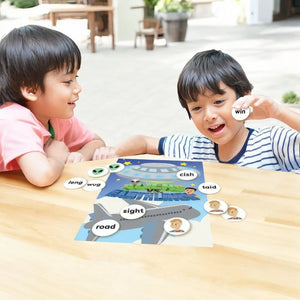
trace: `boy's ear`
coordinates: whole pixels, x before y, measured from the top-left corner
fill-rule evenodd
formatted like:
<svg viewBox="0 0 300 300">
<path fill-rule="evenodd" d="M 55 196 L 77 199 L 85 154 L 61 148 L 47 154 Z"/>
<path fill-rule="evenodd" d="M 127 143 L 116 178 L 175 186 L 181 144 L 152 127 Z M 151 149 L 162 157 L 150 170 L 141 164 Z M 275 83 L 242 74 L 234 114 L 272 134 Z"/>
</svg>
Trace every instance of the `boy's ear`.
<svg viewBox="0 0 300 300">
<path fill-rule="evenodd" d="M 29 101 L 35 101 L 37 100 L 36 89 L 35 89 L 31 87 L 21 87 L 21 92 L 24 98 Z"/>
</svg>

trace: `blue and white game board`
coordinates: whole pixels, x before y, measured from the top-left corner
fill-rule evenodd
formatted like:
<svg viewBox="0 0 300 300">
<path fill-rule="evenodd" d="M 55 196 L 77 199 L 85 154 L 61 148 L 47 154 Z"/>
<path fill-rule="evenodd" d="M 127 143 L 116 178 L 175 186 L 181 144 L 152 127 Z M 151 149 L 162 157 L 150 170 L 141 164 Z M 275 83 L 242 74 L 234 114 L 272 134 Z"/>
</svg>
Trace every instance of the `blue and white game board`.
<svg viewBox="0 0 300 300">
<path fill-rule="evenodd" d="M 106 167 L 95 168 L 92 172 L 104 174 L 110 172 L 105 186 L 100 192 L 93 206 L 93 210 L 87 217 L 80 228 L 75 240 L 86 241 L 111 242 L 145 244 L 157 244 L 208 247 L 212 247 L 212 239 L 208 214 L 203 206 L 207 199 L 206 195 L 197 188 L 204 182 L 204 174 L 202 162 L 197 161 L 169 160 L 127 159 L 120 158 L 117 162 Z"/>
</svg>

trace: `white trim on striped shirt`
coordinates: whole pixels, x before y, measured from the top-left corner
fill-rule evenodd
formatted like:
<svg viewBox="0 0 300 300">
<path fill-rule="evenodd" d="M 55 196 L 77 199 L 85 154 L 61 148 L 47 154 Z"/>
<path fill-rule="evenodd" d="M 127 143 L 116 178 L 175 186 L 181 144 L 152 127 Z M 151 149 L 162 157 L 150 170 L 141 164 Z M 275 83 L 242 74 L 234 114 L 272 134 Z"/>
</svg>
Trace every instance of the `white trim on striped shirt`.
<svg viewBox="0 0 300 300">
<path fill-rule="evenodd" d="M 237 154 L 241 157 L 233 164 L 255 168 L 259 168 L 280 171 L 300 170 L 300 133 L 292 129 L 275 126 L 274 127 L 259 129 L 254 129 L 249 138 L 245 152 Z M 214 148 L 214 143 L 204 136 L 191 136 L 175 134 L 164 138 L 163 145 L 164 155 L 171 158 L 200 160 L 211 161 L 218 161 Z"/>
</svg>

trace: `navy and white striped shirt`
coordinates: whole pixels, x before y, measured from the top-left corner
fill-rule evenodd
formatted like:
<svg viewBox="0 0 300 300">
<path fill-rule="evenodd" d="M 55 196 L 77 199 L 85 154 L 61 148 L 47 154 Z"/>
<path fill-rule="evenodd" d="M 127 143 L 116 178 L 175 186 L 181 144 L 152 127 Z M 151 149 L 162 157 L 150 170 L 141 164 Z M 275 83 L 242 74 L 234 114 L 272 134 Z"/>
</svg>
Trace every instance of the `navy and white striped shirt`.
<svg viewBox="0 0 300 300">
<path fill-rule="evenodd" d="M 264 169 L 280 171 L 300 170 L 300 133 L 292 129 L 275 126 L 274 127 L 259 129 L 249 129 L 248 137 L 243 147 L 237 155 L 229 161 L 225 162 L 218 159 L 218 145 L 214 143 L 205 136 L 201 136 L 173 135 L 161 138 L 159 144 L 159 153 L 171 158 L 221 162 L 260 169 Z"/>
</svg>

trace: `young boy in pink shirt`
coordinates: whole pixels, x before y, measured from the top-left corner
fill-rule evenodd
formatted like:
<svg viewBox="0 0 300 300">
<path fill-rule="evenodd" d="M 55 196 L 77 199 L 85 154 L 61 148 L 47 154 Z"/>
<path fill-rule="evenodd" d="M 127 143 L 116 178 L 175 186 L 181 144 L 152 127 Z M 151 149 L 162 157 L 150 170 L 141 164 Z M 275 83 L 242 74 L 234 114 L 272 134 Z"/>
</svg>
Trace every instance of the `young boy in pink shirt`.
<svg viewBox="0 0 300 300">
<path fill-rule="evenodd" d="M 28 181 L 34 185 L 42 187 L 50 185 L 56 181 L 61 174 L 65 164 L 82 161 L 110 157 L 103 140 L 89 129 L 74 116 L 74 109 L 79 98 L 81 87 L 77 81 L 77 74 L 81 64 L 81 53 L 74 41 L 62 33 L 38 25 L 30 25 L 14 29 L 0 41 L 0 172 L 21 169 Z M 93 155 L 97 148 L 97 156 Z M 105 156 L 101 154 L 104 148 Z"/>
</svg>

